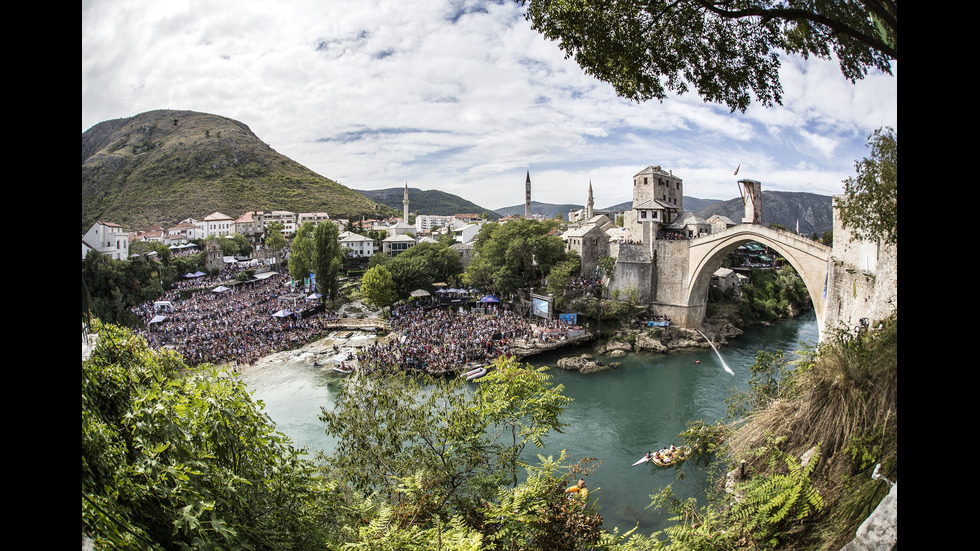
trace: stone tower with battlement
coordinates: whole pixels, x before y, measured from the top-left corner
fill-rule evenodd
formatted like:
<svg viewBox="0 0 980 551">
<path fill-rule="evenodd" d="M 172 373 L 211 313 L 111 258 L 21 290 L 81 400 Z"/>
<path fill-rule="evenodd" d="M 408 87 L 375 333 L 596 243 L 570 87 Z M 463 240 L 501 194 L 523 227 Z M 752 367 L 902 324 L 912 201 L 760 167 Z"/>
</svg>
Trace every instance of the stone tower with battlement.
<svg viewBox="0 0 980 551">
<path fill-rule="evenodd" d="M 649 166 L 635 175 L 633 179 L 633 198 L 632 209 L 624 214 L 624 225 L 630 241 L 644 243 L 650 247 L 659 228 L 672 222 L 683 210 L 683 180 L 673 175 L 671 171 L 665 171 L 659 166 Z"/>
</svg>

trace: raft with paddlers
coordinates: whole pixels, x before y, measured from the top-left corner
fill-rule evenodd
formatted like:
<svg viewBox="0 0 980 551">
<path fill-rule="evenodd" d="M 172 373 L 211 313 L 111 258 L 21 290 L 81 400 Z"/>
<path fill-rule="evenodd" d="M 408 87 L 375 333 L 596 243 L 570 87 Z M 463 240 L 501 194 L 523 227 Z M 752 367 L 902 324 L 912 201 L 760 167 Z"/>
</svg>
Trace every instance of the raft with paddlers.
<svg viewBox="0 0 980 551">
<path fill-rule="evenodd" d="M 674 465 L 684 460 L 691 454 L 691 450 L 690 446 L 686 446 L 676 447 L 672 444 L 669 448 L 665 448 L 653 453 L 649 460 L 654 464 L 658 466 L 665 467 Z"/>
</svg>

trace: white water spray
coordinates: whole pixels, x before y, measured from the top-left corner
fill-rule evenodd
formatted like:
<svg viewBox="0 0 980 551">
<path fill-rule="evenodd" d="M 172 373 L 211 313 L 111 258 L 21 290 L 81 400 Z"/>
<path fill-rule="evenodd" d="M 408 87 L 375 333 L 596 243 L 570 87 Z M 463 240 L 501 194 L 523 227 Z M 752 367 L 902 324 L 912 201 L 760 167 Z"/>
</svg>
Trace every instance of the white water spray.
<svg viewBox="0 0 980 551">
<path fill-rule="evenodd" d="M 723 367 L 729 374 L 734 375 L 734 373 L 727 365 L 722 357 L 720 353 L 714 345 L 712 341 L 705 336 L 700 330 L 697 330 L 709 343 L 721 362 Z"/>
</svg>

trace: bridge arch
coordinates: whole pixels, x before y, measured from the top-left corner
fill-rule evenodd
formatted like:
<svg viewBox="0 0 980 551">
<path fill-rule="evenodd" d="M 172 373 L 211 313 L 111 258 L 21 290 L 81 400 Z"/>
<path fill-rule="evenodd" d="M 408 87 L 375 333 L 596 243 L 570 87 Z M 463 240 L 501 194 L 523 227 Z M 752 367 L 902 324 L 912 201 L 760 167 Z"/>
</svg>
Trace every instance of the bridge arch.
<svg viewBox="0 0 980 551">
<path fill-rule="evenodd" d="M 688 306 L 700 312 L 699 319 L 703 319 L 711 276 L 720 267 L 722 260 L 741 245 L 751 242 L 758 242 L 776 251 L 793 267 L 802 279 L 811 299 L 817 318 L 819 333 L 823 339 L 826 302 L 825 291 L 829 275 L 831 248 L 788 231 L 750 224 L 743 224 L 731 227 L 723 231 L 696 238 L 690 241 L 688 276 L 686 283 Z"/>
</svg>

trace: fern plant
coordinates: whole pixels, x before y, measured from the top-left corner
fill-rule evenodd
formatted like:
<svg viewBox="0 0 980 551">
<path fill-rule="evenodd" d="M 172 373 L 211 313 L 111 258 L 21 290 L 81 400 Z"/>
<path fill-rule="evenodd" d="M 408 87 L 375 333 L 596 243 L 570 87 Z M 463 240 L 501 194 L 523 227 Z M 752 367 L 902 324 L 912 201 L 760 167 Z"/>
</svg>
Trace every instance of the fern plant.
<svg viewBox="0 0 980 551">
<path fill-rule="evenodd" d="M 730 515 L 731 519 L 743 525 L 745 533 L 754 534 L 755 538 L 768 538 L 788 527 L 790 523 L 803 521 L 807 517 L 823 509 L 823 499 L 811 480 L 811 475 L 818 462 L 819 447 L 806 465 L 773 447 L 774 461 L 782 461 L 786 468 L 786 473 L 776 473 L 749 481 L 743 487 L 744 497 L 733 506 Z"/>
</svg>

